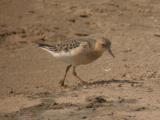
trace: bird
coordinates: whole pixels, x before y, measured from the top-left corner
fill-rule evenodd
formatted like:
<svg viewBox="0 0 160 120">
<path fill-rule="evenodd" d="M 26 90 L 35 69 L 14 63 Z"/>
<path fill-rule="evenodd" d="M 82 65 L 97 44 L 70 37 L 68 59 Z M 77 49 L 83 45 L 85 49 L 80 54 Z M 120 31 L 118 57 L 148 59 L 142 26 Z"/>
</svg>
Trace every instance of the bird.
<svg viewBox="0 0 160 120">
<path fill-rule="evenodd" d="M 62 41 L 56 42 L 51 45 L 51 44 L 42 43 L 38 43 L 38 46 L 44 50 L 48 52 L 55 58 L 68 64 L 65 70 L 65 73 L 62 79 L 59 83 L 61 87 L 62 86 L 65 86 L 65 82 L 67 74 L 71 67 L 73 68 L 72 74 L 76 77 L 82 85 L 88 84 L 89 83 L 80 78 L 76 71 L 76 67 L 80 65 L 83 65 L 88 64 L 96 60 L 97 59 L 107 50 L 110 55 L 114 58 L 115 57 L 111 49 L 111 42 L 108 38 L 102 37 L 98 37 L 100 38 L 76 38 Z"/>
</svg>

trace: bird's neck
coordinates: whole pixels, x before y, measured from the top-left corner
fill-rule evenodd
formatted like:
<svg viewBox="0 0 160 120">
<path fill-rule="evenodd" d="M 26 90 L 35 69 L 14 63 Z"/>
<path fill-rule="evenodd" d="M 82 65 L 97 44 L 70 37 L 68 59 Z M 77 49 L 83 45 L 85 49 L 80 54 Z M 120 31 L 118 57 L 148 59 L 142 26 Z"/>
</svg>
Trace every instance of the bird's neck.
<svg viewBox="0 0 160 120">
<path fill-rule="evenodd" d="M 94 52 L 97 57 L 98 57 L 102 55 L 104 51 L 96 51 Z"/>
<path fill-rule="evenodd" d="M 95 46 L 94 50 L 95 54 L 100 55 L 102 55 L 104 51 L 104 50 L 99 47 L 100 46 Z"/>
<path fill-rule="evenodd" d="M 91 54 L 90 52 L 90 58 L 95 59 L 99 58 L 103 53 L 102 51 L 98 51 L 94 50 Z"/>
</svg>

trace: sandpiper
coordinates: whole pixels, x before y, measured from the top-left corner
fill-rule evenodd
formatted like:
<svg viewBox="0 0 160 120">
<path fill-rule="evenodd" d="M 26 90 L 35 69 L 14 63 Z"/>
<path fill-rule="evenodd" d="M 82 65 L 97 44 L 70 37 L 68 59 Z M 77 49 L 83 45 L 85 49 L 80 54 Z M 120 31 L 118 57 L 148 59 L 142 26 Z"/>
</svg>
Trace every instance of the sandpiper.
<svg viewBox="0 0 160 120">
<path fill-rule="evenodd" d="M 115 57 L 111 50 L 111 42 L 109 39 L 105 38 L 96 39 L 88 38 L 78 38 L 76 39 L 67 40 L 60 42 L 56 43 L 52 45 L 47 44 L 43 43 L 39 43 L 39 47 L 45 50 L 55 57 L 57 59 L 65 62 L 69 64 L 68 65 L 66 68 L 65 73 L 63 79 L 59 82 L 61 86 L 64 86 L 65 78 L 66 80 L 67 73 L 72 66 L 73 68 L 73 74 L 82 84 L 86 84 L 87 82 L 83 80 L 77 75 L 76 71 L 76 67 L 79 65 L 83 65 L 88 64 L 94 61 L 102 55 L 104 51 L 108 50 L 108 52 L 113 56 L 111 57 Z"/>
</svg>

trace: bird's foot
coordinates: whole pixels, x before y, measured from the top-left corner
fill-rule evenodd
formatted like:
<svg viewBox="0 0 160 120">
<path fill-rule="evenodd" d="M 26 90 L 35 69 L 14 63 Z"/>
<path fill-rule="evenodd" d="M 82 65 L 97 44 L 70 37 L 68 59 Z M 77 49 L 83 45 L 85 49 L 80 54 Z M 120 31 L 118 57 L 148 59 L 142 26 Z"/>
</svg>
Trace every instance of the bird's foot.
<svg viewBox="0 0 160 120">
<path fill-rule="evenodd" d="M 89 83 L 90 82 L 88 82 L 81 80 L 79 85 L 85 87 L 83 88 L 87 88 L 87 87 Z"/>
<path fill-rule="evenodd" d="M 81 80 L 81 84 L 84 85 L 90 84 L 88 82 Z"/>
<path fill-rule="evenodd" d="M 68 86 L 64 84 L 64 80 L 63 80 L 59 81 L 59 83 L 60 87 L 67 88 L 68 88 Z"/>
</svg>

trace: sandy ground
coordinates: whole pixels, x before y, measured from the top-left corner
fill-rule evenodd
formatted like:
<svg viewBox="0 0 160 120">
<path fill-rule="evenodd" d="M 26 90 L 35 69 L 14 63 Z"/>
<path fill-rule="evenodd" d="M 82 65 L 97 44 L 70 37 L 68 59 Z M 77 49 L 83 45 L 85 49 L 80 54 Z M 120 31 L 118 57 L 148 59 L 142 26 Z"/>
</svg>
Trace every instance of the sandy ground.
<svg viewBox="0 0 160 120">
<path fill-rule="evenodd" d="M 81 119 L 90 120 L 160 120 L 160 0 L 71 0 L 0 0 L 0 120 L 83 120 Z M 114 60 L 107 52 L 99 59 L 93 63 L 78 68 L 78 72 L 82 78 L 91 83 L 87 86 L 79 86 L 77 80 L 69 73 L 66 83 L 70 87 L 66 88 L 59 87 L 58 82 L 63 76 L 66 64 L 56 60 L 50 55 L 37 47 L 35 43 L 41 41 L 51 43 L 58 40 L 63 40 L 74 37 L 82 37 L 84 36 L 92 36 L 96 37 L 105 36 L 112 41 L 112 48 L 116 57 Z"/>
</svg>

